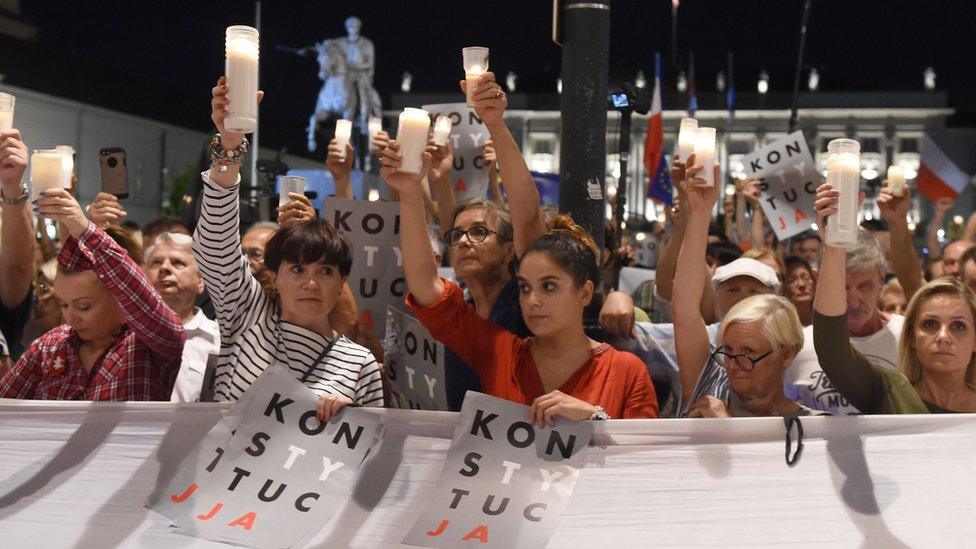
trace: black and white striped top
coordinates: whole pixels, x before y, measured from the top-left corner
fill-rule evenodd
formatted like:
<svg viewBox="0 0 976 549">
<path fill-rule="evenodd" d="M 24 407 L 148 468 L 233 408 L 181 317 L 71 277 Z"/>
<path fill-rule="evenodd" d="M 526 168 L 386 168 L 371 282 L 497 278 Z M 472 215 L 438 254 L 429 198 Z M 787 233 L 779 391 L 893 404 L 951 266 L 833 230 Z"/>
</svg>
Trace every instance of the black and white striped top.
<svg viewBox="0 0 976 549">
<path fill-rule="evenodd" d="M 240 241 L 238 185 L 228 189 L 222 188 L 210 179 L 207 171 L 202 176 L 204 183 L 202 211 L 194 236 L 193 252 L 215 307 L 221 338 L 221 350 L 214 377 L 214 394 L 217 401 L 231 401 L 239 399 L 263 371 L 277 360 L 286 365 L 299 381 L 328 345 L 331 339 L 281 319 L 281 309 L 277 301 L 265 295 L 242 254 Z M 316 365 L 304 383 L 318 394 L 327 393 L 346 396 L 357 404 L 367 406 L 384 406 L 381 375 L 377 362 L 369 350 L 334 332 L 338 339 L 323 361 Z"/>
</svg>

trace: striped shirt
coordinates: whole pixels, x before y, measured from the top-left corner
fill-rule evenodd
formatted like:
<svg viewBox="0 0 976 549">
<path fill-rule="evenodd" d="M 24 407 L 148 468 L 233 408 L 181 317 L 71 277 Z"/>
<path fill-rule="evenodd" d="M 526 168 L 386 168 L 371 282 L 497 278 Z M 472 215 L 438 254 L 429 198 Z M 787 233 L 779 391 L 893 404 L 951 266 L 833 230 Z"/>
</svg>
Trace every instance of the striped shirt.
<svg viewBox="0 0 976 549">
<path fill-rule="evenodd" d="M 276 361 L 280 362 L 300 380 L 307 375 L 304 384 L 320 395 L 325 393 L 344 396 L 361 406 L 383 406 L 382 382 L 379 367 L 371 352 L 334 331 L 330 338 L 282 320 L 280 303 L 265 294 L 251 272 L 240 245 L 238 184 L 226 190 L 211 180 L 208 172 L 203 172 L 204 189 L 201 216 L 194 235 L 193 251 L 208 291 L 213 301 L 220 330 L 221 350 L 214 377 L 214 399 L 220 401 L 238 400 L 264 370 Z M 332 345 L 323 359 L 317 359 Z"/>
</svg>

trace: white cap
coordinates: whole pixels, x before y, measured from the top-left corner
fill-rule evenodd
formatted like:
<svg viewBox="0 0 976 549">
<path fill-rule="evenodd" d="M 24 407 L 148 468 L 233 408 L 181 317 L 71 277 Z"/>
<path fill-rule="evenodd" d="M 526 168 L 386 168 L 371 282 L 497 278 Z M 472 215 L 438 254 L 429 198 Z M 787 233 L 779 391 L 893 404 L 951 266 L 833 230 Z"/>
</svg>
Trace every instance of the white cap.
<svg viewBox="0 0 976 549">
<path fill-rule="evenodd" d="M 730 263 L 720 267 L 716 270 L 711 282 L 713 290 L 717 290 L 719 284 L 735 277 L 742 276 L 747 276 L 755 279 L 767 286 L 772 288 L 774 292 L 778 292 L 780 287 L 780 282 L 776 273 L 773 268 L 757 260 L 749 258 L 740 258 Z"/>
</svg>

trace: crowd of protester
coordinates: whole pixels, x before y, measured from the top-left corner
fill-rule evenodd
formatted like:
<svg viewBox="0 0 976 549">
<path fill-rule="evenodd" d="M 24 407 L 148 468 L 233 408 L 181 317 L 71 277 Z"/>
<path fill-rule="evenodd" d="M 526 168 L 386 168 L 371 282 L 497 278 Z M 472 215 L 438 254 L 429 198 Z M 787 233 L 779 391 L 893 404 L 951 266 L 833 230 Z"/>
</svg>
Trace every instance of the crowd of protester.
<svg viewBox="0 0 976 549">
<path fill-rule="evenodd" d="M 392 199 L 399 202 L 401 245 L 409 311 L 445 346 L 449 409 L 458 410 L 467 390 L 476 390 L 530 406 L 532 421 L 645 418 L 976 412 L 976 212 L 958 236 L 944 244 L 935 237 L 953 203 L 944 199 L 935 204 L 924 258 L 916 250 L 906 218 L 912 192 L 896 197 L 884 185 L 875 197 L 882 219 L 866 221 L 850 249 L 829 246 L 812 230 L 780 243 L 762 214 L 758 181 L 738 180 L 715 217 L 719 187 L 707 185 L 702 173 L 719 167 L 698 165 L 694 156 L 674 159 L 671 176 L 676 192 L 674 209 L 649 232 L 659 245 L 655 261 L 637 260 L 636 241 L 624 234 L 619 248 L 602 252 L 595 242 L 615 243 L 612 226 L 606 235 L 589 235 L 568 216 L 546 211 L 513 134 L 503 121 L 508 98 L 489 71 L 481 77 L 472 96 L 474 110 L 491 134 L 483 152 L 492 170 L 489 196 L 457 202 L 452 186 L 453 147 L 427 143 L 420 174 L 400 173 L 401 145 L 381 130 L 369 144 Z M 179 219 L 163 216 L 138 228 L 129 219 L 121 201 L 102 192 L 84 209 L 69 188 L 50 190 L 31 203 L 23 185 L 29 150 L 17 129 L 0 133 L 0 329 L 0 398 L 113 400 L 234 401 L 269 367 L 280 365 L 319 395 L 318 418 L 325 420 L 347 405 L 393 405 L 379 341 L 361 322 L 357 304 L 347 282 L 354 258 L 347 238 L 298 193 L 277 210 L 277 221 L 241 227 L 240 170 L 246 149 L 245 135 L 226 131 L 228 85 L 222 77 L 212 89 L 211 116 L 218 135 L 211 147 L 211 168 L 202 174 L 201 210 L 193 231 Z M 325 161 L 339 198 L 353 198 L 351 175 L 355 155 L 331 141 Z M 612 290 L 621 266 L 654 267 L 656 276 L 630 293 Z M 839 193 L 825 182 L 818 188 L 815 207 L 819 228 L 836 209 Z M 592 303 L 601 303 L 598 331 L 588 330 L 583 318 Z M 451 267 L 453 279 L 441 277 L 439 266 Z"/>
</svg>

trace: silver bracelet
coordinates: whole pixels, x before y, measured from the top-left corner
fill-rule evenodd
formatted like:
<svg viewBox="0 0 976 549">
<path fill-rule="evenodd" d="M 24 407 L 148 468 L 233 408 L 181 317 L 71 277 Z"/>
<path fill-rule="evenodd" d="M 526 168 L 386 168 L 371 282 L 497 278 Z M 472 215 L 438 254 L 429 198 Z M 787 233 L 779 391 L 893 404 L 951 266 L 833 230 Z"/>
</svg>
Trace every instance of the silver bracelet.
<svg viewBox="0 0 976 549">
<path fill-rule="evenodd" d="M 11 205 L 18 205 L 26 202 L 29 196 L 26 185 L 22 184 L 21 187 L 22 192 L 20 196 L 14 198 L 10 198 L 4 195 L 2 189 L 0 189 L 0 199 L 4 204 Z"/>
</svg>

